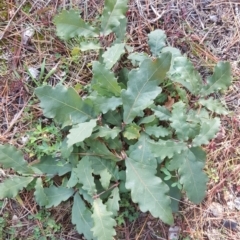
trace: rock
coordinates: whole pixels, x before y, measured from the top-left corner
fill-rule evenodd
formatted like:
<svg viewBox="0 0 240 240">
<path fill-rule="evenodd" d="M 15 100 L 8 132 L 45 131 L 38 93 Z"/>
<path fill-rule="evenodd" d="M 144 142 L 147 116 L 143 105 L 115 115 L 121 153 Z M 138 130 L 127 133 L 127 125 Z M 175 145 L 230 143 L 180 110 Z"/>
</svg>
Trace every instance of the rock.
<svg viewBox="0 0 240 240">
<path fill-rule="evenodd" d="M 216 202 L 212 202 L 209 207 L 208 210 L 209 211 L 211 212 L 213 216 L 217 217 L 222 216 L 223 212 L 223 210 L 224 210 L 222 205 Z"/>
</svg>

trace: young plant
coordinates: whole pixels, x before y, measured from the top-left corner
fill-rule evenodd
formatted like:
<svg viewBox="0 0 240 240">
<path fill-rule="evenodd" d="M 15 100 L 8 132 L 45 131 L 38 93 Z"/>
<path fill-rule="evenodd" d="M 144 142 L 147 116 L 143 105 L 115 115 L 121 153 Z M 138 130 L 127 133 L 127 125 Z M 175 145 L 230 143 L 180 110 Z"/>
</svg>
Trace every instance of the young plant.
<svg viewBox="0 0 240 240">
<path fill-rule="evenodd" d="M 123 69 L 119 72 L 113 72 L 113 67 L 125 51 L 125 44 L 117 42 L 110 47 L 101 55 L 101 61 L 92 61 L 92 71 L 93 75 L 86 96 L 82 97 L 71 87 L 66 87 L 59 83 L 54 87 L 45 85 L 35 90 L 45 117 L 53 119 L 62 129 L 66 136 L 61 145 L 61 156 L 57 157 L 44 155 L 37 164 L 29 164 L 23 159 L 23 154 L 14 147 L 9 145 L 0 145 L 0 162 L 4 168 L 12 168 L 17 174 L 9 176 L 0 184 L 0 198 L 13 197 L 30 183 L 35 183 L 35 198 L 38 204 L 47 208 L 55 207 L 63 201 L 73 198 L 72 215 L 72 221 L 79 233 L 84 235 L 86 239 L 110 240 L 116 233 L 114 229 L 121 204 L 121 193 L 128 193 L 135 204 L 136 202 L 142 212 L 148 211 L 155 217 L 170 225 L 174 222 L 172 213 L 178 210 L 178 201 L 184 193 L 193 203 L 200 203 L 205 196 L 207 177 L 203 170 L 206 158 L 206 154 L 201 146 L 206 144 L 214 138 L 220 127 L 220 120 L 215 114 L 227 114 L 226 110 L 219 100 L 208 97 L 214 92 L 227 89 L 231 82 L 230 64 L 226 62 L 221 62 L 216 65 L 213 75 L 207 78 L 205 84 L 189 60 L 176 49 L 165 45 L 166 36 L 162 30 L 155 30 L 149 34 L 149 45 L 152 56 L 136 53 L 128 58 L 135 63 L 136 68 L 129 70 Z M 107 34 L 120 24 L 120 20 L 124 19 L 117 10 L 125 1 L 106 1 L 100 33 Z M 57 175 L 62 177 L 62 183 L 57 185 L 46 184 L 45 179 L 52 178 Z M 67 37 L 72 37 L 76 34 L 84 34 L 79 30 L 61 27 L 61 31 L 67 31 Z M 80 21 L 86 35 L 97 32 L 84 22 Z M 186 97 L 188 93 L 195 97 L 193 103 Z M 107 10 L 113 2 L 114 9 Z M 175 90 L 175 94 L 169 93 L 169 89 Z M 169 96 L 176 96 L 173 101 Z M 113 14 L 115 19 L 110 19 Z"/>
</svg>

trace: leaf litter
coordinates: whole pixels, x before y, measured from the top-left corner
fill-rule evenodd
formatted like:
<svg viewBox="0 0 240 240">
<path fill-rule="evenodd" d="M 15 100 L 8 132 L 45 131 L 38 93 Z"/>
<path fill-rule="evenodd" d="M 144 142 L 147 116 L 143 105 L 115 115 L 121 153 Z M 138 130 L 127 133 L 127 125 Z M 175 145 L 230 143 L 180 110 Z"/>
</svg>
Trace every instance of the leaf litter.
<svg viewBox="0 0 240 240">
<path fill-rule="evenodd" d="M 221 119 L 225 133 L 224 138 L 214 140 L 210 143 L 216 147 L 205 146 L 208 151 L 208 160 L 206 171 L 209 175 L 208 194 L 204 202 L 198 206 L 193 205 L 184 198 L 181 203 L 181 213 L 184 218 L 176 218 L 177 225 L 181 227 L 181 236 L 192 239 L 240 239 L 240 231 L 227 227 L 227 221 L 232 221 L 231 226 L 239 225 L 240 213 L 237 207 L 233 209 L 229 208 L 227 204 L 230 200 L 238 207 L 239 192 L 238 188 L 240 184 L 239 179 L 240 164 L 238 159 L 239 153 L 238 147 L 240 142 L 239 133 L 240 121 L 239 116 L 240 110 L 239 105 L 240 87 L 238 79 L 240 72 L 239 56 L 240 52 L 240 6 L 238 1 L 208 0 L 202 1 L 184 0 L 156 1 L 131 0 L 127 14 L 129 21 L 127 31 L 133 48 L 140 52 L 144 51 L 147 41 L 147 33 L 153 29 L 161 29 L 165 30 L 170 44 L 181 49 L 193 62 L 195 66 L 204 77 L 210 74 L 206 70 L 202 70 L 201 66 L 211 68 L 218 60 L 226 60 L 231 61 L 235 82 L 225 96 L 215 96 L 226 101 L 227 107 L 233 112 Z M 96 1 L 88 2 L 81 0 L 70 1 L 72 5 L 66 1 L 61 1 L 54 3 L 50 1 L 45 2 L 36 0 L 23 1 L 31 5 L 30 12 L 26 13 L 23 7 L 8 5 L 9 18 L 0 29 L 4 34 L 0 48 L 1 59 L 0 64 L 0 108 L 4 110 L 0 112 L 0 143 L 11 143 L 20 148 L 24 147 L 15 136 L 17 132 L 24 134 L 29 127 L 28 121 L 22 119 L 30 112 L 22 114 L 20 119 L 13 122 L 14 116 L 19 113 L 30 99 L 33 85 L 26 85 L 26 76 L 24 66 L 25 62 L 37 69 L 45 56 L 48 64 L 53 67 L 57 58 L 56 53 L 68 55 L 62 42 L 57 39 L 52 39 L 51 36 L 55 36 L 55 31 L 51 26 L 51 20 L 58 7 L 68 9 L 73 6 L 82 10 L 84 19 L 93 19 L 99 12 L 103 5 L 103 1 Z M 137 220 L 124 226 L 117 227 L 119 239 L 168 239 L 168 227 L 159 221 L 150 218 L 155 233 L 161 233 L 154 236 L 145 223 L 146 214 L 141 214 Z M 89 61 L 96 57 L 92 53 L 88 56 L 83 56 L 80 60 L 83 64 L 81 71 L 72 63 L 68 72 L 69 83 L 73 85 L 79 82 L 85 85 L 89 77 L 84 71 Z M 33 204 L 31 196 L 24 192 L 20 196 L 25 199 L 24 205 L 16 203 L 10 199 L 3 211 L 10 211 L 14 213 L 27 208 L 32 213 L 38 211 L 37 206 Z M 71 229 L 70 219 L 66 211 L 57 208 L 51 213 L 58 219 L 66 219 L 66 224 L 62 233 L 67 239 L 74 239 L 78 234 Z M 41 35 L 37 34 L 29 37 L 27 46 L 21 46 L 22 25 L 30 22 L 33 26 L 38 25 L 41 29 Z M 214 219 L 208 209 L 214 201 L 223 207 L 223 217 L 217 216 Z M 57 83 L 61 78 L 61 73 L 67 71 L 59 65 L 56 72 L 50 79 L 50 83 Z M 34 119 L 40 117 L 41 113 L 37 105 L 33 104 L 30 109 Z M 39 15 L 39 25 L 34 20 L 33 15 Z M 217 182 L 214 181 L 214 169 L 218 178 Z M 12 82 L 23 82 L 13 87 Z M 13 65 L 15 58 L 19 59 L 18 63 Z M 229 199 L 228 195 L 233 195 L 233 200 Z M 12 123 L 11 131 L 6 132 Z M 18 206 L 12 209 L 13 205 Z M 222 231 L 224 226 L 226 230 Z"/>
</svg>

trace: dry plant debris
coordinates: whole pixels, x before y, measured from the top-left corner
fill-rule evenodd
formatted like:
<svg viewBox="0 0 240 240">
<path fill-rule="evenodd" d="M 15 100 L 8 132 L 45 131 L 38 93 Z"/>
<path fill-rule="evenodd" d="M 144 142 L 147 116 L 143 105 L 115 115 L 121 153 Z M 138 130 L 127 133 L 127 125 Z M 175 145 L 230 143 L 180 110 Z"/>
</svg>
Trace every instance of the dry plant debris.
<svg viewBox="0 0 240 240">
<path fill-rule="evenodd" d="M 176 225 L 181 229 L 180 233 L 181 239 L 207 239 L 211 240 L 230 239 L 240 239 L 240 211 L 237 204 L 240 194 L 240 150 L 239 146 L 240 140 L 240 93 L 239 89 L 240 61 L 240 2 L 236 0 L 138 0 L 129 1 L 127 38 L 129 43 L 136 50 L 141 52 L 146 50 L 147 35 L 151 30 L 159 28 L 165 30 L 170 44 L 181 49 L 194 62 L 195 66 L 204 76 L 209 75 L 202 67 L 211 69 L 215 63 L 221 60 L 227 60 L 231 62 L 234 76 L 234 84 L 224 97 L 226 104 L 233 113 L 221 119 L 223 127 L 216 138 L 206 148 L 208 152 L 208 162 L 205 170 L 210 178 L 207 197 L 203 203 L 198 206 L 193 205 L 184 198 L 181 203 L 181 210 L 178 215 Z M 84 85 L 89 81 L 88 63 L 96 57 L 94 53 L 87 55 L 74 55 L 73 48 L 75 43 L 71 42 L 66 45 L 55 36 L 55 30 L 52 23 L 52 19 L 59 9 L 67 9 L 74 8 L 81 9 L 83 18 L 90 20 L 96 18 L 103 8 L 103 1 L 99 0 L 86 1 L 82 0 L 55 0 L 51 1 L 33 0 L 16 1 L 12 0 L 0 3 L 0 17 L 1 21 L 0 32 L 0 142 L 13 144 L 24 149 L 24 143 L 20 140 L 23 135 L 33 127 L 37 119 L 43 116 L 33 97 L 33 90 L 37 83 L 30 79 L 27 70 L 31 68 L 40 71 L 44 58 L 46 71 L 44 76 L 54 68 L 54 72 L 47 81 L 53 83 L 65 78 L 69 85 L 75 86 L 79 84 Z M 39 210 L 30 194 L 23 192 L 16 201 L 10 199 L 2 205 L 1 215 L 8 211 L 11 215 L 7 226 L 15 225 L 18 220 L 25 224 L 15 232 L 15 239 L 30 239 L 33 227 L 37 225 L 44 234 L 42 222 L 38 220 L 29 220 L 27 216 L 36 214 Z M 149 214 L 141 214 L 135 222 L 125 224 L 118 227 L 118 239 L 168 239 L 168 227 L 159 221 L 153 220 Z M 61 209 L 55 209 L 51 212 L 56 222 L 62 224 L 61 232 L 56 235 L 56 239 L 80 239 L 78 234 L 73 230 L 68 212 L 68 206 L 63 205 Z M 26 40 L 26 31 L 30 31 L 29 38 Z"/>
</svg>

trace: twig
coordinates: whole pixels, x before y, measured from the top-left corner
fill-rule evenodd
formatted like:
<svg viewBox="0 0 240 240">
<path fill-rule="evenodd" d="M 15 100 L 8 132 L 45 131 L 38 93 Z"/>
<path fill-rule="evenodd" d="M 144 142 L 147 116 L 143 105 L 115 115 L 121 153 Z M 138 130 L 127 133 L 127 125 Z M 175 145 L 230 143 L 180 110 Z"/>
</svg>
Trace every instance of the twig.
<svg viewBox="0 0 240 240">
<path fill-rule="evenodd" d="M 0 40 L 3 38 L 9 27 L 12 21 L 18 12 L 25 3 L 27 0 L 24 0 L 19 6 L 17 10 L 15 12 L 12 17 L 9 21 L 7 25 L 2 33 L 0 33 Z"/>
</svg>

